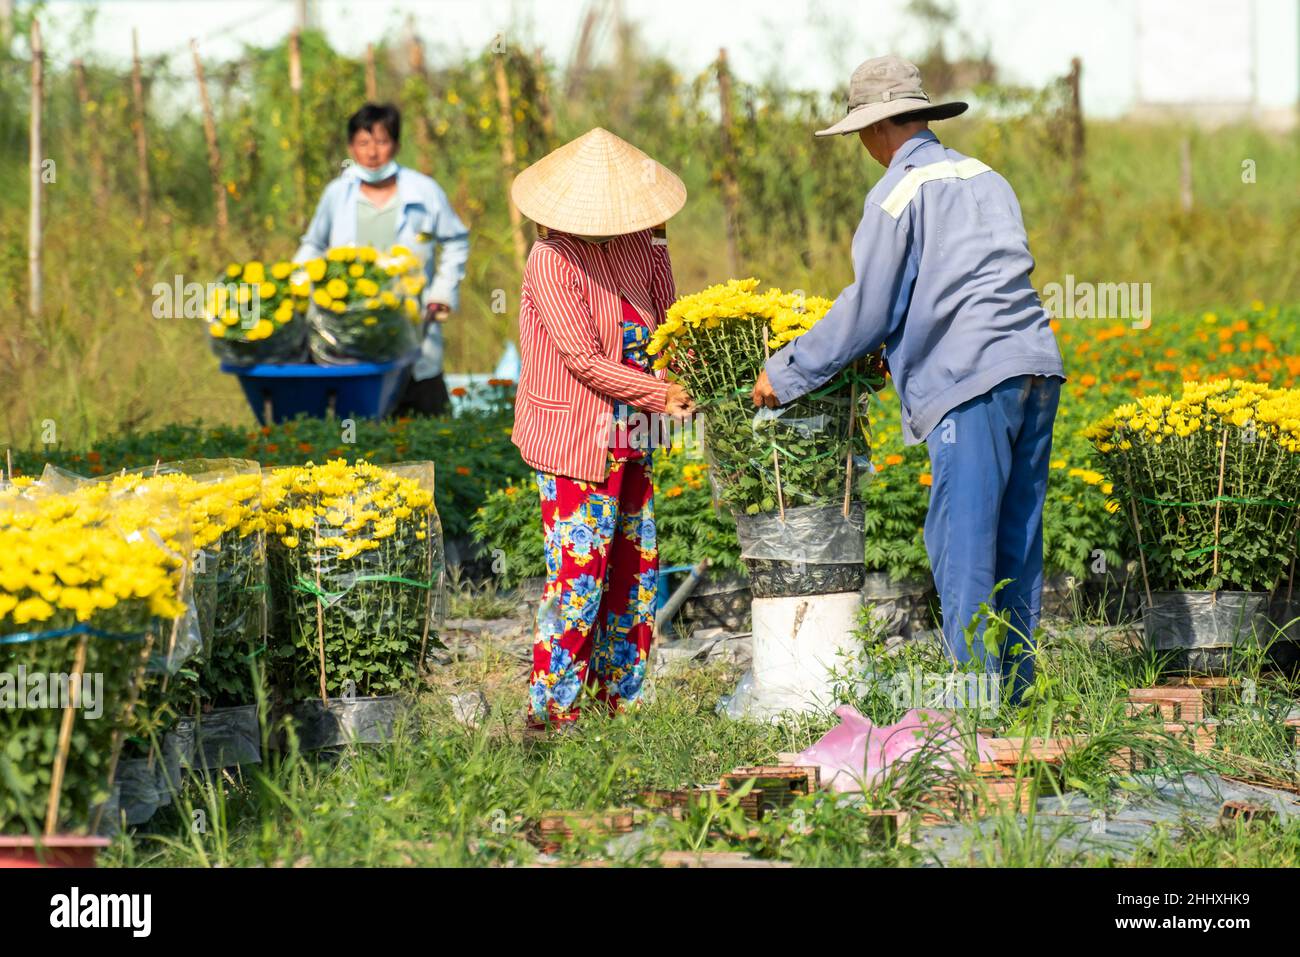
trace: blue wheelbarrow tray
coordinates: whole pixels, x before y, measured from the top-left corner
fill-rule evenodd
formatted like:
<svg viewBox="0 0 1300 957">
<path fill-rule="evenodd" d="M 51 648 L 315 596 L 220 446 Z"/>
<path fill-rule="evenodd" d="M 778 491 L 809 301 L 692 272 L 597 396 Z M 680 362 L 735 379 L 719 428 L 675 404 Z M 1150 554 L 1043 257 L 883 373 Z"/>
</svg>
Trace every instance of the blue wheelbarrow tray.
<svg viewBox="0 0 1300 957">
<path fill-rule="evenodd" d="M 397 402 L 416 354 L 383 363 L 363 363 L 329 366 L 304 363 L 239 366 L 221 363 L 221 371 L 236 376 L 255 415 L 261 424 L 279 423 L 303 414 L 318 418 L 333 416 L 344 418 L 381 418 L 391 412 Z"/>
</svg>

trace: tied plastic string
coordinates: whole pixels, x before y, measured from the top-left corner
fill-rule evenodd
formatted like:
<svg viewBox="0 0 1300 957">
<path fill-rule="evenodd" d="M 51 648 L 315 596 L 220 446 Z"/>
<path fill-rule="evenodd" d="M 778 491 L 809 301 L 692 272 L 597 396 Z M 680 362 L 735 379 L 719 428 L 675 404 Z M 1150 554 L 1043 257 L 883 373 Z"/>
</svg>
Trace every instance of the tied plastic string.
<svg viewBox="0 0 1300 957">
<path fill-rule="evenodd" d="M 1224 495 L 1220 495 L 1206 500 L 1195 502 L 1179 502 L 1148 498 L 1144 496 L 1140 497 L 1141 501 L 1158 506 L 1177 507 L 1192 507 L 1222 503 L 1228 503 L 1248 505 L 1264 505 L 1274 507 L 1292 508 L 1297 506 L 1297 503 L 1271 499 L 1255 499 Z"/>
<path fill-rule="evenodd" d="M 426 589 L 432 588 L 439 582 L 436 577 L 423 582 L 399 576 L 372 574 L 356 575 L 352 580 L 352 584 L 370 581 L 398 583 Z M 315 583 L 300 575 L 298 579 L 293 586 L 293 590 L 311 595 L 325 602 L 330 602 L 346 594 L 349 589 L 331 593 L 317 587 Z"/>
<path fill-rule="evenodd" d="M 27 643 L 81 635 L 112 640 L 127 641 L 143 640 L 148 632 L 126 633 L 112 632 L 96 628 L 84 623 L 80 624 L 66 628 L 35 632 L 18 632 L 0 636 L 0 645 Z"/>
</svg>

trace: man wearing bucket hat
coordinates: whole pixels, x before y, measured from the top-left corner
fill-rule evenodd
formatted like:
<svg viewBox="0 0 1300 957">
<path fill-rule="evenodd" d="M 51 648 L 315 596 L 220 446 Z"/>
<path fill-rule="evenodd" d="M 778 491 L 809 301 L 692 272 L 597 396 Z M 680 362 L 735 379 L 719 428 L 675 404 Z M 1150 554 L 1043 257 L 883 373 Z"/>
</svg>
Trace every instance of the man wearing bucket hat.
<svg viewBox="0 0 1300 957">
<path fill-rule="evenodd" d="M 512 439 L 535 472 L 541 499 L 547 573 L 538 619 L 530 687 L 529 726 L 536 731 L 551 725 L 572 728 L 583 692 L 612 712 L 639 698 L 653 632 L 658 566 L 652 478 L 652 416 L 689 414 L 693 402 L 680 385 L 665 382 L 663 370 L 654 372 L 645 350 L 651 334 L 676 296 L 663 224 L 685 204 L 686 188 L 677 176 L 632 145 L 599 127 L 543 158 L 516 178 L 511 193 L 516 206 L 537 225 L 538 236 L 525 265 L 519 319 L 521 362 Z"/>
<path fill-rule="evenodd" d="M 942 607 L 944 639 L 955 662 L 981 661 L 986 671 L 1008 678 L 1010 701 L 1017 702 L 1033 676 L 1033 633 L 1040 612 L 1042 577 L 1042 513 L 1063 363 L 1049 320 L 1029 279 L 1033 266 L 1018 201 L 1007 180 L 981 162 L 942 146 L 928 122 L 956 116 L 967 109 L 965 102 L 930 103 L 916 66 L 893 55 L 866 60 L 851 75 L 848 115 L 816 136 L 857 134 L 871 156 L 887 170 L 868 195 L 851 247 L 855 277 L 820 323 L 771 357 L 754 388 L 755 405 L 777 406 L 815 389 L 856 358 L 883 352 L 898 393 L 904 444 L 928 443 L 933 483 L 924 537 Z M 1001 642 L 986 638 L 983 620 L 966 636 L 984 601 L 1005 614 L 1013 630 Z M 997 582 L 1010 582 L 994 595 Z"/>
</svg>

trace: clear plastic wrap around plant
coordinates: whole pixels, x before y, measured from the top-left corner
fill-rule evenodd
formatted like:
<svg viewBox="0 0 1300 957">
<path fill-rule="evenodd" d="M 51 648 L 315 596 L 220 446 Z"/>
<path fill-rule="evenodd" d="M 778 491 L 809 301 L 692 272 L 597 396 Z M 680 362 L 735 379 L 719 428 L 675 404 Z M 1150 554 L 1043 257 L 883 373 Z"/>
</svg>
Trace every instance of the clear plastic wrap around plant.
<svg viewBox="0 0 1300 957">
<path fill-rule="evenodd" d="M 1262 592 L 1232 592 L 1184 591 L 1180 592 L 1153 592 L 1150 603 L 1143 608 L 1143 621 L 1148 645 L 1158 651 L 1171 650 L 1225 648 L 1253 641 L 1263 646 L 1273 639 L 1275 631 L 1268 616 L 1270 595 Z"/>
<path fill-rule="evenodd" d="M 83 477 L 47 464 L 40 480 L 22 491 L 21 501 L 13 502 L 15 509 L 28 509 L 47 527 L 62 529 L 65 534 L 74 535 L 109 529 L 127 543 L 148 543 L 162 552 L 177 575 L 173 597 L 183 606 L 178 614 L 170 615 L 159 641 L 153 645 L 148 671 L 175 676 L 190 659 L 202 652 L 203 643 L 193 591 L 195 575 L 186 558 L 193 550 L 193 527 L 188 510 L 173 489 L 130 482 L 113 482 L 116 477 L 100 480 Z M 17 513 L 13 512 L 6 517 L 0 504 L 0 525 Z"/>
<path fill-rule="evenodd" d="M 844 373 L 825 388 L 778 409 L 754 409 L 748 394 L 725 397 L 704 407 L 705 451 L 720 502 L 735 513 L 752 515 L 804 506 L 826 506 L 844 502 L 846 491 L 855 498 L 861 485 L 871 477 L 867 461 L 870 450 L 865 424 L 869 391 L 855 389 L 856 374 Z"/>
<path fill-rule="evenodd" d="M 308 339 L 310 353 L 316 362 L 327 366 L 360 362 L 388 362 L 403 357 L 419 348 L 423 329 L 416 300 L 408 298 L 393 307 L 368 308 L 364 303 L 358 303 L 341 312 L 336 312 L 313 303 L 308 313 L 310 332 Z M 416 307 L 414 318 L 405 302 Z"/>
<path fill-rule="evenodd" d="M 438 632 L 443 615 L 445 567 L 440 523 L 433 503 L 434 465 L 426 462 L 380 468 L 361 461 L 352 466 L 340 460 L 317 466 L 276 470 L 266 476 L 263 506 L 268 527 L 268 563 L 276 624 L 271 652 L 278 687 L 294 700 L 391 694 L 409 687 L 428 647 L 442 647 Z"/>
<path fill-rule="evenodd" d="M 212 351 L 221 362 L 240 367 L 246 367 L 264 363 L 283 364 L 305 362 L 308 357 L 308 325 L 303 315 L 299 314 L 267 338 L 258 340 L 247 340 L 231 338 L 210 338 Z"/>
</svg>

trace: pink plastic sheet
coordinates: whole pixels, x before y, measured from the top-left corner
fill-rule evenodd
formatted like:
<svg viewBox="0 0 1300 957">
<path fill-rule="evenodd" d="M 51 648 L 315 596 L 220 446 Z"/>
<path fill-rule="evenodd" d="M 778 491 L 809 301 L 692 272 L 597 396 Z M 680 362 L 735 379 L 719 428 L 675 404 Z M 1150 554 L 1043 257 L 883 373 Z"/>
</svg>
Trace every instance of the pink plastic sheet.
<svg viewBox="0 0 1300 957">
<path fill-rule="evenodd" d="M 922 750 L 941 768 L 966 765 L 966 748 L 957 731 L 951 712 L 912 708 L 894 725 L 876 726 L 850 706 L 844 705 L 834 711 L 842 722 L 798 755 L 798 764 L 820 766 L 822 785 L 839 792 L 855 792 L 876 785 L 893 765 L 914 759 Z M 991 760 L 994 753 L 985 736 L 977 734 L 976 743 L 979 760 Z"/>
</svg>

